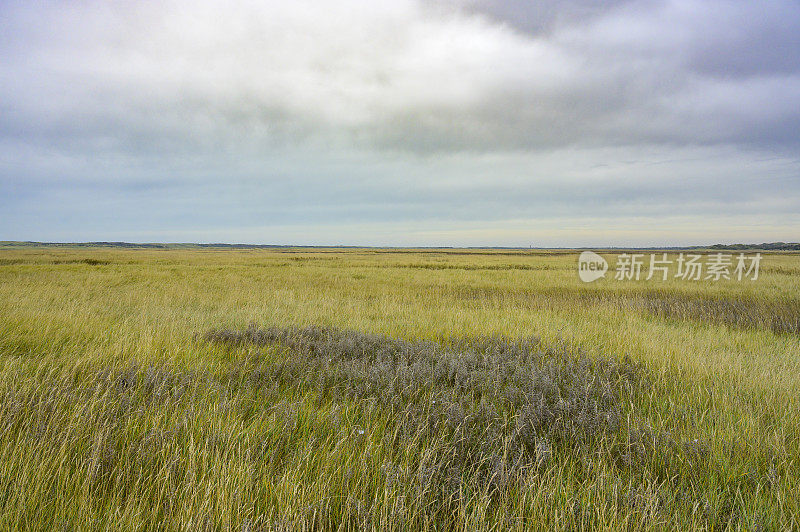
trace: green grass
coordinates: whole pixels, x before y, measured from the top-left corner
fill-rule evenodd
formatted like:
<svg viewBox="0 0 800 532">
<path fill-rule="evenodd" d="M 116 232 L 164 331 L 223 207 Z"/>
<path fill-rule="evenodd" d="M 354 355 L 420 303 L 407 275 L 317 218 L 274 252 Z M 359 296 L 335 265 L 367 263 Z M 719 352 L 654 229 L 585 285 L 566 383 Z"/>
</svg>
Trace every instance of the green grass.
<svg viewBox="0 0 800 532">
<path fill-rule="evenodd" d="M 800 253 L 765 253 L 759 281 L 601 281 L 587 285 L 577 280 L 576 253 L 454 250 L 402 251 L 315 249 L 150 249 L 6 247 L 0 255 L 0 529 L 66 530 L 455 529 L 631 529 L 780 530 L 800 527 Z"/>
</svg>

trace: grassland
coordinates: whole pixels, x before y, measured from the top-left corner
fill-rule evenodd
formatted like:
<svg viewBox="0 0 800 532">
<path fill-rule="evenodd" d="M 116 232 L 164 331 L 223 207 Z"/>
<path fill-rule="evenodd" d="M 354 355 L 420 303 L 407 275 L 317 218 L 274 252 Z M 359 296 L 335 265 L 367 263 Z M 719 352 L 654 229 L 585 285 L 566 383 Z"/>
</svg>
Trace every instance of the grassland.
<svg viewBox="0 0 800 532">
<path fill-rule="evenodd" d="M 759 281 L 601 281 L 587 285 L 577 279 L 575 253 L 459 250 L 424 251 L 307 249 L 149 249 L 0 247 L 0 526 L 2 530 L 108 530 L 483 529 L 779 530 L 800 528 L 800 253 L 767 253 Z"/>
</svg>

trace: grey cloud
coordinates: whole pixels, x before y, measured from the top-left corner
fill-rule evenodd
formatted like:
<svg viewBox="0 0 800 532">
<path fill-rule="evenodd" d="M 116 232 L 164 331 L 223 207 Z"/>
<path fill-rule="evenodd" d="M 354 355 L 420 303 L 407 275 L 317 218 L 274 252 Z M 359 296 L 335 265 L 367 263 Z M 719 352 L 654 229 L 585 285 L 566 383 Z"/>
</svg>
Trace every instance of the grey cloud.
<svg viewBox="0 0 800 532">
<path fill-rule="evenodd" d="M 464 0 L 460 5 L 469 11 L 487 15 L 520 31 L 536 35 L 549 32 L 561 26 L 580 24 L 609 12 L 632 0 L 545 0 L 534 2 L 523 0 L 511 0 L 500 2 L 489 0 Z"/>
<path fill-rule="evenodd" d="M 173 232 L 300 224 L 468 223 L 539 219 L 677 216 L 721 216 L 732 209 L 754 219 L 764 212 L 787 219 L 800 209 L 800 69 L 798 63 L 800 7 L 784 0 L 758 5 L 742 2 L 579 1 L 538 3 L 438 0 L 365 3 L 357 1 L 241 4 L 223 9 L 212 1 L 185 2 L 174 0 L 160 4 L 87 2 L 81 4 L 8 2 L 0 7 L 0 229 L 9 234 L 68 220 L 66 227 L 100 225 L 126 235 L 132 226 L 154 235 L 166 227 Z"/>
<path fill-rule="evenodd" d="M 28 51 L 7 44 L 2 134 L 46 143 L 119 142 L 122 149 L 135 149 L 153 139 L 166 149 L 187 143 L 191 149 L 239 140 L 242 135 L 257 143 L 312 141 L 414 151 L 537 149 L 581 143 L 592 145 L 664 142 L 680 144 L 737 143 L 743 145 L 797 147 L 797 54 L 788 53 L 800 37 L 800 13 L 795 2 L 775 2 L 766 7 L 734 2 L 665 4 L 628 2 L 611 7 L 592 2 L 538 6 L 572 22 L 545 35 L 516 34 L 463 12 L 439 12 L 411 2 L 398 2 L 406 8 L 366 10 L 360 19 L 321 23 L 324 13 L 282 7 L 277 22 L 265 11 L 227 14 L 216 29 L 213 6 L 172 3 L 162 12 L 118 7 L 92 11 L 86 28 L 79 7 L 56 21 L 55 44 L 34 32 Z M 532 8 L 497 2 L 510 18 L 520 17 Z M 279 32 L 272 42 L 270 33 L 285 22 L 299 25 L 294 32 Z M 124 27 L 125 16 L 131 17 L 130 27 L 116 35 L 101 23 Z M 174 24 L 191 16 L 198 28 L 181 29 Z M 13 28 L 19 40 L 27 38 L 23 28 Z M 396 23 L 394 37 L 385 34 Z"/>
</svg>

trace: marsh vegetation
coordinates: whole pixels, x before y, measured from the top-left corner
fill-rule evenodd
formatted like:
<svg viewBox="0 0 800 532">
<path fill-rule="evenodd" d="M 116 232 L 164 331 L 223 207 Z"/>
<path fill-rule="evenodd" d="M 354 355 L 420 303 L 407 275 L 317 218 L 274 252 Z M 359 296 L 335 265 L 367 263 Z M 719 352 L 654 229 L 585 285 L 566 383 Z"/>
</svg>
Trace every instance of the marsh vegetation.
<svg viewBox="0 0 800 532">
<path fill-rule="evenodd" d="M 577 279 L 574 254 L 521 252 L 234 249 L 114 249 L 25 247 L 0 249 L 0 529 L 286 530 L 307 529 L 634 529 L 769 530 L 799 528 L 800 366 L 800 255 L 768 253 L 758 282 L 602 281 L 586 286 Z"/>
</svg>

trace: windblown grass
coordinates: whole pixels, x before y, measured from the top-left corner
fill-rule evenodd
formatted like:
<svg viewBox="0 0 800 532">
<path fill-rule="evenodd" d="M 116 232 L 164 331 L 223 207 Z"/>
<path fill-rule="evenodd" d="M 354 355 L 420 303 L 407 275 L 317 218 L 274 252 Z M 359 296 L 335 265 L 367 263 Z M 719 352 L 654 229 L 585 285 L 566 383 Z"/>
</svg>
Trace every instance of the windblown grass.
<svg viewBox="0 0 800 532">
<path fill-rule="evenodd" d="M 636 529 L 789 529 L 798 528 L 800 467 L 800 342 L 792 321 L 799 296 L 796 254 L 767 255 L 763 279 L 756 283 L 613 283 L 582 285 L 575 279 L 574 256 L 560 254 L 338 251 L 200 251 L 21 248 L 0 253 L 0 529 L 290 530 L 303 529 Z M 416 268 L 430 261 L 449 267 Z"/>
<path fill-rule="evenodd" d="M 481 300 L 501 299 L 543 308 L 558 306 L 565 308 L 573 307 L 577 304 L 594 308 L 613 307 L 626 312 L 634 312 L 663 319 L 671 319 L 712 324 L 719 324 L 740 328 L 766 328 L 780 334 L 800 334 L 800 298 L 785 295 L 733 294 L 678 291 L 661 289 L 625 290 L 589 290 L 578 288 L 545 288 L 538 290 L 507 291 L 490 288 L 461 288 L 454 291 L 456 297 Z"/>
</svg>

